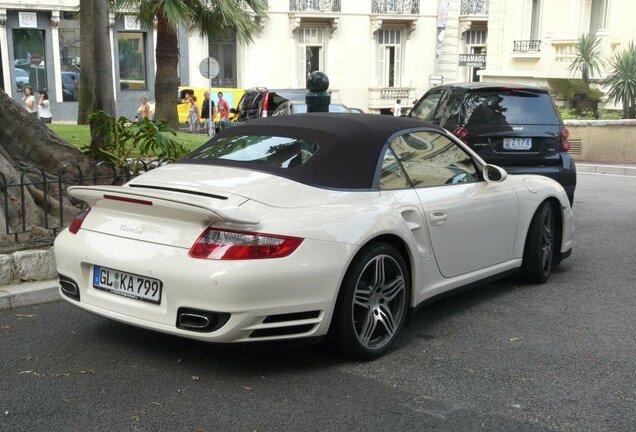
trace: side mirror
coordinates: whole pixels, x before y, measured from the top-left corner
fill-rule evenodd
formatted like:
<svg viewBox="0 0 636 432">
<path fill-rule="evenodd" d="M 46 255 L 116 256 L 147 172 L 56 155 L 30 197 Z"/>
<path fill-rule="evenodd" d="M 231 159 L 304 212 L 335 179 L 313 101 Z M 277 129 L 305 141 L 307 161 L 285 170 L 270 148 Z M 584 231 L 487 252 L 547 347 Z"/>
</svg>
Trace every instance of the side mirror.
<svg viewBox="0 0 636 432">
<path fill-rule="evenodd" d="M 508 175 L 506 171 L 502 168 L 498 166 L 490 164 L 486 164 L 483 168 L 483 176 L 485 181 L 491 183 L 497 183 L 502 182 L 506 179 Z"/>
</svg>

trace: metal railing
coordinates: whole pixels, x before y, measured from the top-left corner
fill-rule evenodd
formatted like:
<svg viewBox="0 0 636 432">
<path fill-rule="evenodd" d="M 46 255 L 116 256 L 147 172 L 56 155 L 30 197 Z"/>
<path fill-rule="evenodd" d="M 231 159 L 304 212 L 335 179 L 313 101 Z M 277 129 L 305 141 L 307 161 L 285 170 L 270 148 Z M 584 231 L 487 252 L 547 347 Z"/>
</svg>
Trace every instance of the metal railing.
<svg viewBox="0 0 636 432">
<path fill-rule="evenodd" d="M 140 174 L 160 165 L 171 162 L 167 160 L 142 161 L 137 162 L 135 166 L 131 163 L 125 167 L 119 168 L 105 162 L 100 162 L 94 165 L 89 172 L 83 172 L 79 166 L 71 163 L 62 166 L 55 175 L 46 174 L 41 168 L 23 165 L 20 170 L 20 179 L 18 183 L 9 184 L 5 175 L 0 172 L 0 211 L 4 217 L 5 225 L 2 235 L 6 238 L 13 238 L 14 243 L 30 243 L 34 241 L 24 241 L 24 237 L 34 229 L 26 221 L 39 216 L 28 212 L 36 211 L 40 213 L 42 223 L 37 225 L 38 229 L 48 231 L 50 237 L 39 233 L 37 243 L 51 243 L 58 232 L 65 228 L 64 220 L 72 216 L 65 213 L 65 207 L 64 200 L 68 186 L 77 185 L 117 185 L 125 183 Z M 27 196 L 30 195 L 29 188 L 37 188 L 42 194 L 42 202 L 37 205 L 37 211 L 31 206 L 27 206 Z M 54 202 L 60 203 L 55 217 L 51 217 L 50 211 L 53 207 Z M 9 211 L 18 207 L 20 211 Z"/>
<path fill-rule="evenodd" d="M 297 12 L 340 12 L 341 10 L 340 0 L 290 0 L 289 5 L 290 11 Z"/>
<path fill-rule="evenodd" d="M 489 0 L 462 0 L 461 6 L 461 10 L 460 15 L 488 15 Z"/>
<path fill-rule="evenodd" d="M 373 0 L 372 7 L 372 13 L 377 14 L 404 14 L 419 15 L 419 0 Z"/>
<path fill-rule="evenodd" d="M 536 52 L 540 51 L 541 40 L 519 40 L 513 42 L 513 52 Z"/>
</svg>

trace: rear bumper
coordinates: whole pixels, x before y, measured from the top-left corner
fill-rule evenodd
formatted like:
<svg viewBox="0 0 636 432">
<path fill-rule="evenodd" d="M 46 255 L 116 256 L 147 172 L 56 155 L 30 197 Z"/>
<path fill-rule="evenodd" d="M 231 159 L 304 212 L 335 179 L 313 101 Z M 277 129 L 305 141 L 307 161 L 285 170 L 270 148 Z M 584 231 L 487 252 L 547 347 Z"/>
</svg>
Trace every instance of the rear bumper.
<svg viewBox="0 0 636 432">
<path fill-rule="evenodd" d="M 567 154 L 562 154 L 560 165 L 548 165 L 526 166 L 507 166 L 504 164 L 499 165 L 503 168 L 510 174 L 530 174 L 546 176 L 558 182 L 565 190 L 571 206 L 573 203 L 577 179 L 575 161 Z"/>
</svg>

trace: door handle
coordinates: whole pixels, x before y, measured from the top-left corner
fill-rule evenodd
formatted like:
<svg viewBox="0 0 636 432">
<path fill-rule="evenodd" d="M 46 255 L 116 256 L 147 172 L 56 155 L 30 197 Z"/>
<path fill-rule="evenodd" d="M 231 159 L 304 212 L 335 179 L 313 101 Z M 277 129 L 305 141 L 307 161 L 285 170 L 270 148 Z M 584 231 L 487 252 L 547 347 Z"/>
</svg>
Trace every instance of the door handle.
<svg viewBox="0 0 636 432">
<path fill-rule="evenodd" d="M 431 211 L 429 214 L 430 219 L 432 227 L 433 226 L 438 226 L 446 222 L 448 214 L 444 211 L 438 210 L 436 211 Z"/>
</svg>

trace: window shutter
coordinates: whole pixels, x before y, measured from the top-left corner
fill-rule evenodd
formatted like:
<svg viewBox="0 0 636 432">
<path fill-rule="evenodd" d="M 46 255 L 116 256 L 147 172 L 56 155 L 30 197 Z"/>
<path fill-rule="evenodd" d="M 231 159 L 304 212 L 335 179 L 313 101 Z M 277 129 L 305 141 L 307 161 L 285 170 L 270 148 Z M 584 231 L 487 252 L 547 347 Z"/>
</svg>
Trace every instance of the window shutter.
<svg viewBox="0 0 636 432">
<path fill-rule="evenodd" d="M 385 60 L 386 54 L 386 46 L 381 44 L 379 46 L 378 60 L 379 76 L 379 82 L 381 87 L 386 87 L 388 79 L 387 78 L 387 69 L 385 65 L 386 64 Z"/>
<path fill-rule="evenodd" d="M 401 45 L 396 45 L 395 48 L 395 52 L 394 57 L 395 55 L 394 76 L 394 86 L 397 87 L 401 87 L 402 70 L 401 65 Z"/>
<path fill-rule="evenodd" d="M 298 67 L 298 76 L 299 88 L 305 88 L 307 79 L 306 72 L 306 46 L 300 43 L 298 53 L 299 51 L 298 60 L 299 58 Z"/>
</svg>

